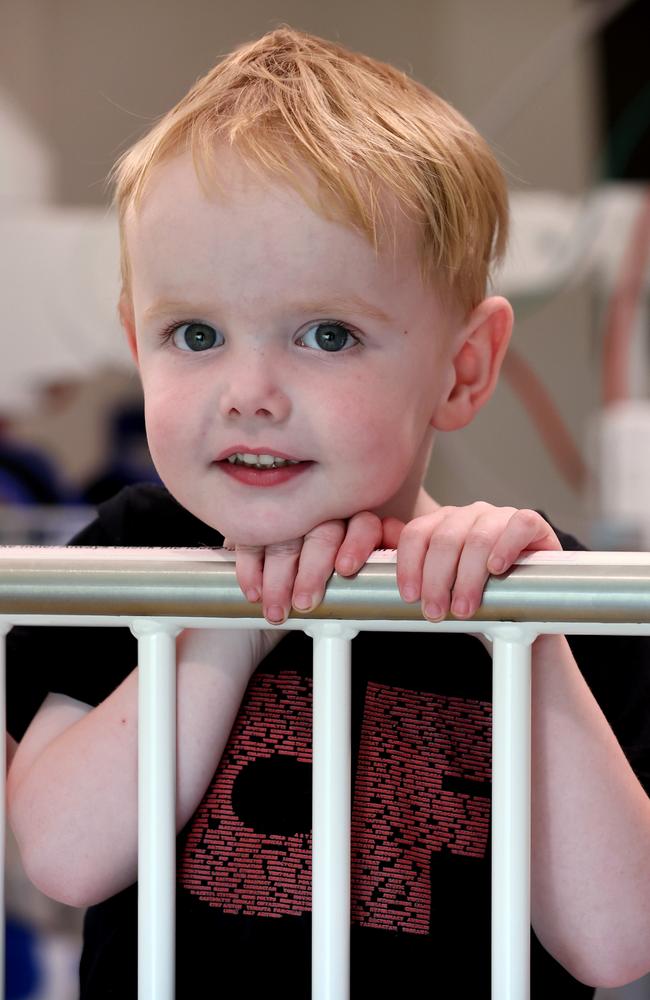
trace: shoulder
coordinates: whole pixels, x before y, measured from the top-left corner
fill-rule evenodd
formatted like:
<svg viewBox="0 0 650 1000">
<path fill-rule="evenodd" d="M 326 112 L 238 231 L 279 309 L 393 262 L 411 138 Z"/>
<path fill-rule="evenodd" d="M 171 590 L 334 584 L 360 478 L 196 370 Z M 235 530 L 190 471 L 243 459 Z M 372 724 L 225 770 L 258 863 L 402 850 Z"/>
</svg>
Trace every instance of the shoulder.
<svg viewBox="0 0 650 1000">
<path fill-rule="evenodd" d="M 73 539 L 71 544 L 76 545 L 171 547 L 190 547 L 201 546 L 220 547 L 223 543 L 223 536 L 196 518 L 178 503 L 164 487 L 153 484 L 139 484 L 127 487 L 110 499 L 99 505 L 96 519 Z"/>
</svg>

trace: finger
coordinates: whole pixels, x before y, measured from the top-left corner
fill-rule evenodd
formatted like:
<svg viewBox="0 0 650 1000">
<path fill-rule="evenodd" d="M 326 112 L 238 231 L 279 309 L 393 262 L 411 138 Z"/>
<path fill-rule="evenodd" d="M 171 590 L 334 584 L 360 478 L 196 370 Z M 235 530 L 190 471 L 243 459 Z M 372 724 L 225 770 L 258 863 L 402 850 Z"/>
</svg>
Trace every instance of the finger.
<svg viewBox="0 0 650 1000">
<path fill-rule="evenodd" d="M 264 561 L 262 585 L 262 603 L 264 616 L 272 624 L 282 623 L 288 615 L 293 584 L 304 539 L 299 538 L 280 543 L 275 543 L 266 547 L 264 551 Z"/>
<path fill-rule="evenodd" d="M 515 512 L 515 508 L 489 508 L 484 513 L 479 510 L 473 524 L 469 527 L 460 555 L 451 597 L 451 613 L 458 618 L 468 618 L 474 615 L 481 603 L 486 582 L 489 576 L 488 559 L 496 542 L 502 535 L 505 527 Z"/>
<path fill-rule="evenodd" d="M 462 508 L 442 508 L 442 518 L 438 526 L 431 536 L 422 571 L 422 594 L 421 598 L 423 614 L 430 620 L 441 620 L 449 613 L 451 601 L 451 593 L 456 577 L 461 553 L 469 531 L 477 515 L 472 506 Z"/>
<path fill-rule="evenodd" d="M 383 535 L 381 545 L 387 549 L 397 549 L 399 544 L 401 533 L 406 523 L 395 517 L 387 517 L 382 520 Z"/>
<path fill-rule="evenodd" d="M 337 556 L 346 533 L 346 523 L 342 520 L 332 520 L 317 526 L 305 536 L 292 592 L 291 600 L 295 610 L 304 611 L 310 610 L 321 602 L 327 582 L 332 574 Z"/>
<path fill-rule="evenodd" d="M 366 562 L 373 551 L 380 546 L 382 539 L 382 523 L 378 516 L 371 512 L 365 511 L 356 514 L 348 521 L 344 538 L 336 555 L 335 568 L 337 572 L 344 576 L 351 575 L 359 571 Z"/>
<path fill-rule="evenodd" d="M 444 518 L 442 507 L 436 514 L 421 518 L 417 518 L 407 524 L 400 533 L 397 548 L 397 583 L 402 599 L 408 602 L 416 601 L 420 598 L 423 570 L 432 532 Z"/>
<path fill-rule="evenodd" d="M 561 551 L 561 545 L 550 525 L 535 511 L 527 509 L 515 510 L 504 530 L 492 549 L 488 561 L 488 568 L 492 574 L 505 573 L 524 550 L 542 551 Z"/>
<path fill-rule="evenodd" d="M 237 580 L 242 591 L 250 603 L 257 603 L 261 598 L 262 592 L 264 557 L 264 547 L 258 546 L 246 546 L 236 545 L 235 550 L 235 564 Z"/>
</svg>

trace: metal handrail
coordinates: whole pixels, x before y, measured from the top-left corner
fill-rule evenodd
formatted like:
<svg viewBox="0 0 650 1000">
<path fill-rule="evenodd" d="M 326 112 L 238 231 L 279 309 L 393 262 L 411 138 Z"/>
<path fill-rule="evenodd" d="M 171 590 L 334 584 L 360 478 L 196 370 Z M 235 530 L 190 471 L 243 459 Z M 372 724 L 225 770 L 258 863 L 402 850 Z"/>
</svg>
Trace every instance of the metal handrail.
<svg viewBox="0 0 650 1000">
<path fill-rule="evenodd" d="M 232 554 L 220 550 L 34 549 L 0 546 L 0 614 L 9 617 L 16 615 L 87 615 L 143 617 L 261 619 L 261 606 L 248 604 L 237 583 Z M 621 623 L 650 623 L 650 553 L 551 552 L 523 557 L 504 577 L 490 577 L 474 621 Z M 290 612 L 294 621 L 379 619 L 387 621 L 422 622 L 421 604 L 404 604 L 398 592 L 394 561 L 384 560 L 366 565 L 353 580 L 333 574 L 322 603 L 310 613 Z"/>
</svg>

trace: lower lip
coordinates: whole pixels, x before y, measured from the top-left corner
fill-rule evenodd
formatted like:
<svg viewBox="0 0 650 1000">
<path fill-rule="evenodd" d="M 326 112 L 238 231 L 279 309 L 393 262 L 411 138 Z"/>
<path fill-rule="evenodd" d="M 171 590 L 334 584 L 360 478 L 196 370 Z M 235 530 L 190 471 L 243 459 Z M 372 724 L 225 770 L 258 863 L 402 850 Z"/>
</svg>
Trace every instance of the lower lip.
<svg viewBox="0 0 650 1000">
<path fill-rule="evenodd" d="M 216 463 L 227 475 L 241 483 L 257 487 L 270 487 L 280 485 L 295 479 L 305 472 L 314 463 L 310 461 L 277 468 L 258 469 L 235 464 L 225 460 Z"/>
</svg>

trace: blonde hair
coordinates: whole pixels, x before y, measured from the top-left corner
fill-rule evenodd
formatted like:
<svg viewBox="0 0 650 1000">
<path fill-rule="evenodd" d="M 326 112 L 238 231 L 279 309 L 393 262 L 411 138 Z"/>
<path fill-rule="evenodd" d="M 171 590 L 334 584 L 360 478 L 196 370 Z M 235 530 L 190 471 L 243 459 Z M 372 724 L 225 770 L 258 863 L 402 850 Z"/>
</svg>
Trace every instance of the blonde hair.
<svg viewBox="0 0 650 1000">
<path fill-rule="evenodd" d="M 186 96 L 119 160 L 112 171 L 120 223 L 123 295 L 130 296 L 130 270 L 124 234 L 124 218 L 130 206 L 137 208 L 155 166 L 189 149 L 200 181 L 215 177 L 217 140 L 228 142 L 252 164 L 287 181 L 309 201 L 295 163 L 304 164 L 318 181 L 319 204 L 310 206 L 363 232 L 376 249 L 386 223 L 381 198 L 387 189 L 394 195 L 401 210 L 416 226 L 422 277 L 440 281 L 455 292 L 464 308 L 470 309 L 484 297 L 491 265 L 503 255 L 507 232 L 507 192 L 503 174 L 485 141 L 461 115 L 431 91 L 393 67 L 308 34 L 284 26 L 234 50 L 193 86 Z"/>
</svg>

